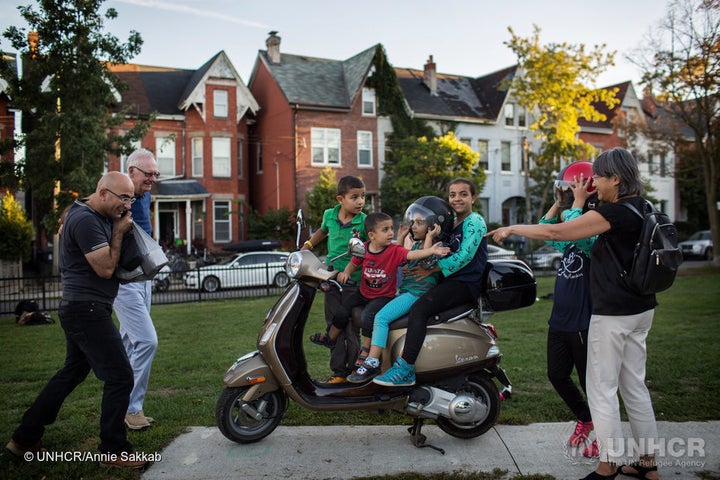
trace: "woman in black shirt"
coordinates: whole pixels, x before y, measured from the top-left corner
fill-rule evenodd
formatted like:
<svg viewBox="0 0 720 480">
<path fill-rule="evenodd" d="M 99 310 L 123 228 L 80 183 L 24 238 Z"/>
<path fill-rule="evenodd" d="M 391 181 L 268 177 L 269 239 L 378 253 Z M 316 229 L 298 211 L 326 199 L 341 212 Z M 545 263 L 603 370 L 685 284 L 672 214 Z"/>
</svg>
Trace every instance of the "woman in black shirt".
<svg viewBox="0 0 720 480">
<path fill-rule="evenodd" d="M 592 313 L 588 337 L 587 394 L 598 443 L 600 461 L 597 469 L 586 476 L 584 480 L 612 479 L 620 474 L 653 480 L 658 478 L 654 449 L 658 445 L 656 422 L 649 392 L 645 384 L 646 362 L 646 338 L 651 327 L 656 303 L 655 294 L 641 295 L 628 288 L 620 277 L 620 270 L 608 250 L 610 244 L 625 269 L 629 268 L 633 256 L 634 246 L 640 234 L 642 219 L 620 203 L 628 202 L 640 210 L 645 201 L 641 196 L 643 185 L 634 157 L 626 149 L 616 148 L 602 153 L 593 163 L 594 185 L 603 204 L 570 222 L 536 225 L 517 225 L 500 228 L 488 233 L 498 242 L 513 234 L 541 240 L 577 240 L 599 235 L 591 251 L 590 287 L 592 302 Z M 623 438 L 617 390 L 622 396 L 635 441 Z M 640 453 L 640 461 L 615 468 L 621 458 L 632 457 L 636 453 Z M 576 180 L 583 183 L 582 177 Z"/>
</svg>

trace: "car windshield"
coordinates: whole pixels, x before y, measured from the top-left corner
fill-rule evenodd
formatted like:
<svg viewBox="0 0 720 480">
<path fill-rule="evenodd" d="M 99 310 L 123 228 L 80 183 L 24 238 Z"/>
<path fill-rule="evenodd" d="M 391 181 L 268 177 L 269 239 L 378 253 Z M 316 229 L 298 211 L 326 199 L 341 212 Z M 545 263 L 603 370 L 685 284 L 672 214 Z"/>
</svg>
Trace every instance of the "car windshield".
<svg viewBox="0 0 720 480">
<path fill-rule="evenodd" d="M 709 240 L 710 238 L 710 232 L 708 231 L 700 231 L 695 233 L 687 240 L 693 241 L 704 240 Z"/>
<path fill-rule="evenodd" d="M 234 257 L 231 257 L 226 261 L 221 264 L 222 265 L 229 265 L 233 263 L 238 257 L 236 256 L 232 256 Z"/>
</svg>

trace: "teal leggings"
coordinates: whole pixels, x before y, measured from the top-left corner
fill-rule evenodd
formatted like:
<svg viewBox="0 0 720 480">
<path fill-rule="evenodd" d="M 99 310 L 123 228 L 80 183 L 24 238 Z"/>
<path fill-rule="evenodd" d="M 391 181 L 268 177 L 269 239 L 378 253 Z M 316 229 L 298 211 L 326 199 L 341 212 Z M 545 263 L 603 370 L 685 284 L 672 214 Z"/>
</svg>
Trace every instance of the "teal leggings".
<svg viewBox="0 0 720 480">
<path fill-rule="evenodd" d="M 398 319 L 407 313 L 419 297 L 410 293 L 406 292 L 398 295 L 388 303 L 375 315 L 371 338 L 371 344 L 382 348 L 386 347 L 389 328 L 390 323 Z M 370 336 L 364 327 L 363 332 L 364 336 Z"/>
</svg>

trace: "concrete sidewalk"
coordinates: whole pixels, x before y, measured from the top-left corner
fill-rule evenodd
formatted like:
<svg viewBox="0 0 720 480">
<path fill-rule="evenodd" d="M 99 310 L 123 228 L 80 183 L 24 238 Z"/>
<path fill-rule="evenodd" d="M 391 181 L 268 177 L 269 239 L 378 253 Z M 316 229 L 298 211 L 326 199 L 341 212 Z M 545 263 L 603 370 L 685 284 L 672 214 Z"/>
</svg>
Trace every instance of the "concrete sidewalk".
<svg viewBox="0 0 720 480">
<path fill-rule="evenodd" d="M 142 480 L 208 480 L 233 478 L 254 479 L 292 478 L 297 479 L 349 479 L 362 476 L 398 474 L 404 472 L 430 473 L 459 471 L 466 472 L 491 471 L 496 468 L 507 471 L 506 479 L 518 474 L 548 474 L 560 479 L 581 479 L 595 468 L 596 462 L 582 457 L 582 449 L 576 451 L 567 446 L 567 440 L 574 429 L 574 422 L 533 424 L 525 426 L 498 425 L 477 439 L 463 440 L 450 437 L 430 422 L 421 430 L 427 437 L 427 442 L 444 450 L 444 455 L 431 448 L 417 448 L 412 445 L 406 426 L 343 426 L 279 427 L 271 435 L 256 443 L 241 445 L 228 440 L 214 427 L 194 427 L 173 441 L 161 454 L 162 460 L 152 465 L 142 476 Z M 720 476 L 720 421 L 678 423 L 658 422 L 660 449 L 666 454 L 658 456 L 661 477 L 668 479 L 698 479 L 696 472 L 708 471 Z M 630 427 L 623 425 L 628 437 Z M 618 476 L 618 480 L 629 478 Z"/>
</svg>

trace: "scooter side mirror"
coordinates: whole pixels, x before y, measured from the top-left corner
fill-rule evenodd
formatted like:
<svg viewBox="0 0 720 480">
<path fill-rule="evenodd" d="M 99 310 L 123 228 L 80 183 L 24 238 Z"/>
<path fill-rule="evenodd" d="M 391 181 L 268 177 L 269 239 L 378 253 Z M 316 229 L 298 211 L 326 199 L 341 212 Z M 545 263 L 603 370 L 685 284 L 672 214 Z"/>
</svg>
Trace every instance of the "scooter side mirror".
<svg viewBox="0 0 720 480">
<path fill-rule="evenodd" d="M 352 237 L 349 241 L 348 246 L 348 251 L 352 256 L 360 258 L 364 258 L 366 253 L 365 246 L 361 239 L 356 237 Z"/>
<path fill-rule="evenodd" d="M 299 209 L 296 216 L 296 224 L 297 228 L 296 235 L 296 249 L 298 249 L 299 251 L 300 245 L 300 241 L 301 231 L 305 224 L 302 209 Z"/>
</svg>

